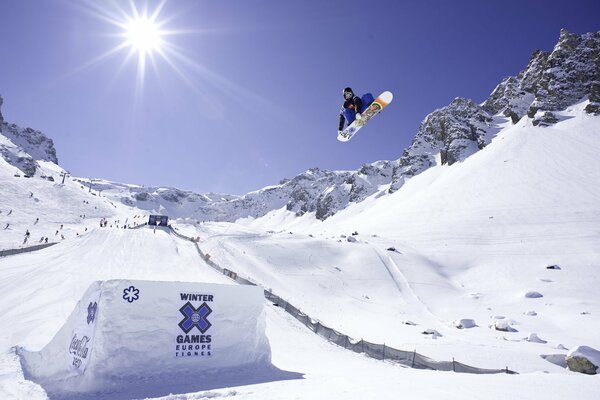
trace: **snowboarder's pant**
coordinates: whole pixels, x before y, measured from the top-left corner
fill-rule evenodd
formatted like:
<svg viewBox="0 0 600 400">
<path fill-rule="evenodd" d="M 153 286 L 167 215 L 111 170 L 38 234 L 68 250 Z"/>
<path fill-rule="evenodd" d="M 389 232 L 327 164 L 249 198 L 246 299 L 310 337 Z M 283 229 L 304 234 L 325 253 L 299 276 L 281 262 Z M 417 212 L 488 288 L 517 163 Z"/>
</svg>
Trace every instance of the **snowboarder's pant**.
<svg viewBox="0 0 600 400">
<path fill-rule="evenodd" d="M 370 93 L 365 93 L 361 98 L 363 103 L 360 111 L 361 113 L 365 111 L 368 107 L 374 100 L 374 96 Z M 344 109 L 344 116 L 346 120 L 348 125 L 350 125 L 355 119 L 355 114 L 356 114 L 355 110 L 346 108 L 348 109 Z"/>
</svg>

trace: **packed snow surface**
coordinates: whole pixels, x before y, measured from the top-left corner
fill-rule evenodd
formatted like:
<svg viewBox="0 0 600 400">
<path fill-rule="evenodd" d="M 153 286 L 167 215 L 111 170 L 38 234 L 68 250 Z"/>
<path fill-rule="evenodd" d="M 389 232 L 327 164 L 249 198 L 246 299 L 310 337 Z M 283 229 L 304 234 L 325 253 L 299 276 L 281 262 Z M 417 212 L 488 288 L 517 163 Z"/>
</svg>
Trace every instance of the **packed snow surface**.
<svg viewBox="0 0 600 400">
<path fill-rule="evenodd" d="M 600 391 L 600 379 L 566 370 L 564 360 L 568 350 L 580 346 L 600 349 L 600 301 L 598 297 L 600 258 L 600 174 L 600 130 L 597 118 L 583 113 L 583 103 L 558 114 L 560 122 L 551 127 L 533 127 L 527 118 L 501 131 L 487 147 L 452 167 L 437 165 L 415 177 L 394 194 L 379 193 L 320 222 L 311 213 L 298 217 L 282 208 L 257 219 L 248 218 L 232 223 L 204 223 L 183 219 L 173 222 L 176 232 L 199 239 L 198 246 L 213 261 L 268 288 L 315 319 L 345 334 L 404 350 L 413 350 L 438 360 L 453 360 L 484 368 L 510 368 L 520 375 L 478 375 L 416 370 L 365 357 L 324 341 L 276 306 L 266 306 L 266 330 L 274 370 L 266 372 L 235 370 L 216 379 L 179 386 L 150 386 L 144 397 L 172 399 L 229 398 L 242 399 L 351 399 L 412 397 L 425 399 L 506 398 L 595 399 Z M 200 258 L 194 244 L 162 229 L 122 229 L 143 222 L 148 213 L 118 202 L 118 194 L 99 194 L 68 178 L 64 184 L 36 179 L 15 178 L 9 168 L 0 168 L 0 245 L 3 250 L 22 246 L 27 229 L 36 243 L 43 237 L 59 243 L 43 250 L 0 258 L 0 397 L 8 399 L 44 399 L 48 396 L 43 387 L 25 378 L 15 349 L 17 345 L 35 352 L 50 343 L 93 281 L 110 279 L 234 283 Z M 469 329 L 458 329 L 454 321 L 476 321 Z M 513 329 L 506 332 L 492 328 L 499 320 Z M 106 228 L 99 228 L 101 217 L 111 222 Z M 524 296 L 537 291 L 542 297 Z"/>
</svg>

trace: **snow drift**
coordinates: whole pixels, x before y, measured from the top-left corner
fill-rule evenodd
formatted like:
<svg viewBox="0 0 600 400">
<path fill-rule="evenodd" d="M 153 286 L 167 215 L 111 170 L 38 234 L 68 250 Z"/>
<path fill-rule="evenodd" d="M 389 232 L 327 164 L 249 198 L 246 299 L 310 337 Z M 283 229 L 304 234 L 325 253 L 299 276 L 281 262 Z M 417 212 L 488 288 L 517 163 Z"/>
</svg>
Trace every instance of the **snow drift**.
<svg viewBox="0 0 600 400">
<path fill-rule="evenodd" d="M 40 351 L 30 351 L 22 348 L 18 350 L 25 375 L 43 386 L 52 398 L 75 395 L 128 390 L 131 396 L 131 382 L 143 387 L 145 382 L 156 384 L 162 381 L 176 387 L 176 382 L 197 381 L 211 378 L 235 369 L 271 369 L 270 347 L 265 332 L 264 300 L 261 289 L 254 287 L 199 283 L 112 280 L 93 282 L 57 335 Z"/>
</svg>

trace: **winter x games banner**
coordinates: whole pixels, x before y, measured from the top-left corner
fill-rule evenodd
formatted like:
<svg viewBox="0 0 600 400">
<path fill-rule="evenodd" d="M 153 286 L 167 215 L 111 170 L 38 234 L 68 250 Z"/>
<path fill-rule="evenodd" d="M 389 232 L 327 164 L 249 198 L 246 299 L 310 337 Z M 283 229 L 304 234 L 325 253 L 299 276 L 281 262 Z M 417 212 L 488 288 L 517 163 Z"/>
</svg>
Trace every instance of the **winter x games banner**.
<svg viewBox="0 0 600 400">
<path fill-rule="evenodd" d="M 116 387 L 127 382 L 136 382 L 142 377 L 149 379 L 164 377 L 165 371 L 169 371 L 170 376 L 187 376 L 193 371 L 193 376 L 201 376 L 203 372 L 217 373 L 238 367 L 251 368 L 270 367 L 270 347 L 265 332 L 265 316 L 263 291 L 260 287 L 201 283 L 112 280 L 94 283 L 88 290 L 59 333 L 40 351 L 31 352 L 24 349 L 19 350 L 24 368 L 33 380 L 65 390 L 76 392 L 105 389 L 110 384 Z"/>
</svg>

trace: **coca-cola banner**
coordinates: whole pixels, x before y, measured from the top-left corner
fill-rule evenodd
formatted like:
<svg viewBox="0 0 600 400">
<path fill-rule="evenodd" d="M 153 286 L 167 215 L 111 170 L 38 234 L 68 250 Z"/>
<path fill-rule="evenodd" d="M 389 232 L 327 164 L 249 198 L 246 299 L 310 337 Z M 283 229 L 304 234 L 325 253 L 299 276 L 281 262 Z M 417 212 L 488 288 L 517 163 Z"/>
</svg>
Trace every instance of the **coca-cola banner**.
<svg viewBox="0 0 600 400">
<path fill-rule="evenodd" d="M 91 293 L 89 297 L 79 304 L 81 308 L 87 307 L 87 311 L 82 309 L 72 331 L 68 348 L 70 364 L 70 370 L 78 374 L 82 374 L 85 370 L 88 363 L 92 355 L 93 342 L 95 333 L 96 323 L 99 311 L 99 302 L 101 290 L 99 289 Z"/>
</svg>

